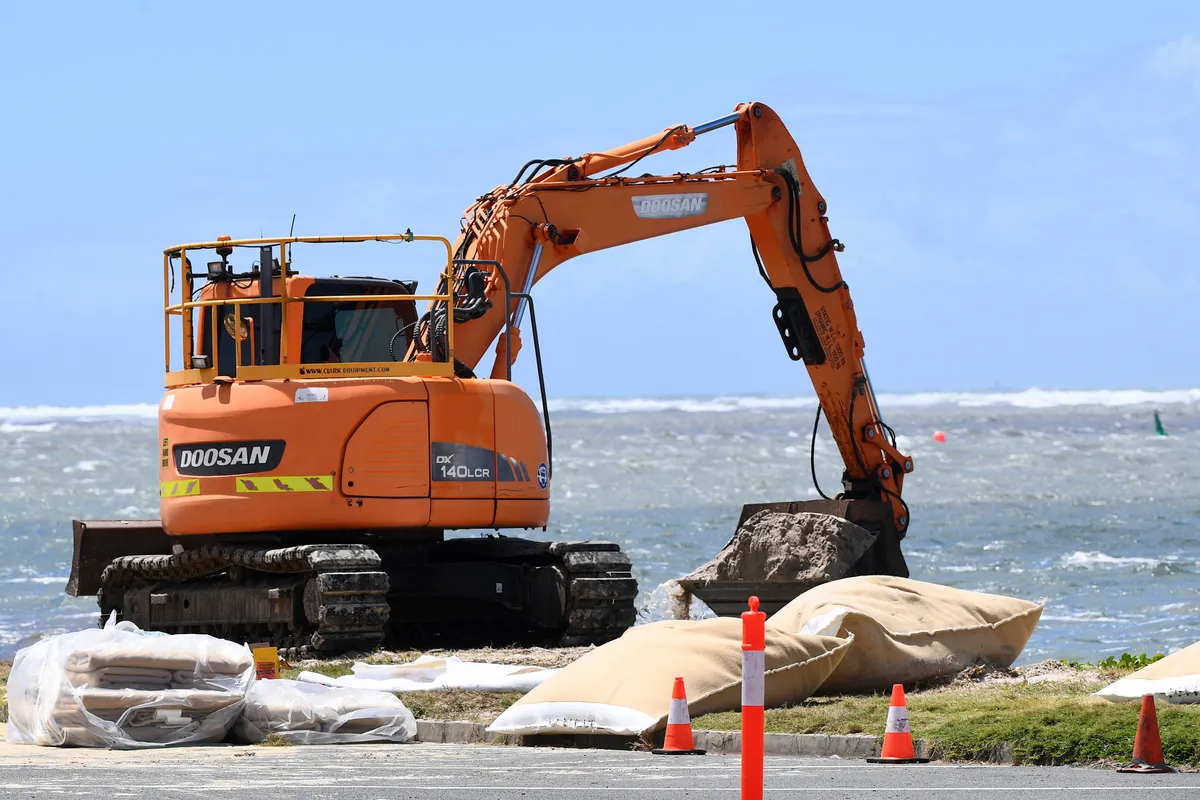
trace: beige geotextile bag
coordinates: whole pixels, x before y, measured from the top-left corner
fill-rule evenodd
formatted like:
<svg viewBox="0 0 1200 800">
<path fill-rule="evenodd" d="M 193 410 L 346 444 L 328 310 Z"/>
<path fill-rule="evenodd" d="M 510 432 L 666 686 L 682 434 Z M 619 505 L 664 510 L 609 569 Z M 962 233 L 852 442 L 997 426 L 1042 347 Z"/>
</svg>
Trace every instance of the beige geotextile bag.
<svg viewBox="0 0 1200 800">
<path fill-rule="evenodd" d="M 1017 659 L 1039 621 L 1044 605 L 1015 598 L 962 590 L 898 577 L 862 576 L 833 581 L 809 590 L 768 618 L 766 628 L 798 633 L 855 637 L 852 648 L 819 690 L 821 694 L 886 691 L 895 683 L 905 684 L 953 676 L 980 661 L 1008 667 Z"/>
<path fill-rule="evenodd" d="M 669 620 L 632 628 L 618 639 L 592 650 L 522 697 L 488 728 L 489 732 L 513 734 L 588 733 L 635 735 L 665 726 L 675 677 L 683 677 L 690 711 L 694 715 L 741 707 L 742 627 L 741 619 L 719 618 L 696 621 Z M 851 640 L 767 630 L 765 660 L 765 701 L 768 708 L 800 701 L 811 695 L 834 669 L 850 647 Z"/>
<path fill-rule="evenodd" d="M 1095 693 L 1095 696 L 1114 701 L 1139 701 L 1146 693 L 1175 704 L 1200 704 L 1200 641 L 1180 651 L 1171 654 L 1162 659 L 1115 682 Z"/>
</svg>

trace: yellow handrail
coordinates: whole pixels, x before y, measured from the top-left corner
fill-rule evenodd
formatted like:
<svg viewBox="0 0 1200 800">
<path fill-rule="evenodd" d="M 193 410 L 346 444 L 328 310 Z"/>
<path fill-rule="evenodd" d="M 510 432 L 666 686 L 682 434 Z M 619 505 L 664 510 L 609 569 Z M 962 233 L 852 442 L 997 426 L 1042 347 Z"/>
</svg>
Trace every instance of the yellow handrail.
<svg viewBox="0 0 1200 800">
<path fill-rule="evenodd" d="M 329 236 L 291 237 L 274 237 L 247 239 L 235 239 L 200 242 L 177 245 L 164 250 L 165 255 L 176 255 L 183 250 L 213 249 L 220 247 L 233 247 L 269 244 L 320 243 L 350 243 L 398 241 L 414 242 L 419 241 L 434 241 L 443 243 L 447 252 L 447 265 L 452 259 L 452 245 L 446 237 L 405 233 L 403 234 L 380 234 Z"/>
<path fill-rule="evenodd" d="M 324 302 L 365 302 L 383 300 L 443 301 L 450 299 L 451 295 L 413 295 L 401 293 L 393 294 L 347 295 L 287 298 L 286 303 Z M 228 305 L 234 303 L 250 305 L 259 305 L 271 303 L 281 304 L 285 301 L 280 297 L 248 297 L 244 298 L 231 298 L 208 300 L 186 301 L 167 306 L 166 310 L 176 314 L 185 308 Z"/>
<path fill-rule="evenodd" d="M 334 375 L 345 377 L 364 374 L 408 376 L 453 375 L 454 313 L 448 313 L 447 356 L 445 363 L 422 362 L 346 362 L 316 370 L 312 365 L 290 364 L 288 357 L 288 306 L 310 301 L 326 303 L 408 301 L 445 302 L 449 310 L 454 306 L 453 251 L 450 241 L 441 236 L 419 235 L 407 231 L 402 234 L 272 237 L 194 242 L 166 248 L 163 252 L 164 307 L 164 351 L 168 387 L 207 382 L 217 377 L 216 362 L 219 338 L 217 306 L 232 305 L 237 319 L 235 330 L 235 380 L 293 379 Z M 440 242 L 447 253 L 442 275 L 447 293 L 415 295 L 403 293 L 294 297 L 288 295 L 289 245 L 300 243 L 316 244 L 418 241 Z M 187 256 L 189 252 L 245 246 L 279 246 L 279 295 L 263 297 L 234 297 L 194 301 L 193 276 Z M 246 340 L 241 334 L 242 305 L 280 305 L 279 364 L 242 365 L 242 343 Z M 191 358 L 196 352 L 193 333 L 193 309 L 208 309 L 210 313 L 211 352 L 214 362 L 204 369 L 193 369 Z M 184 370 L 171 371 L 171 316 L 181 317 Z M 179 258 L 183 268 L 179 302 L 171 303 L 172 261 Z M 260 265 L 260 271 L 274 269 L 271 264 Z"/>
</svg>

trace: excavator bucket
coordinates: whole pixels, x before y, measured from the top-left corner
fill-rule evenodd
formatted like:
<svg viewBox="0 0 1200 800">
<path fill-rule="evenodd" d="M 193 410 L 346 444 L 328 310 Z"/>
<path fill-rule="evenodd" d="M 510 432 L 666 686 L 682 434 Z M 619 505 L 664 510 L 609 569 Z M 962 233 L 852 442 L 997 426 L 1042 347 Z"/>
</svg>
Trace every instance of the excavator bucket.
<svg viewBox="0 0 1200 800">
<path fill-rule="evenodd" d="M 883 575 L 908 577 L 909 573 L 900 546 L 889 502 L 861 499 L 837 499 L 748 504 L 743 507 L 734 536 L 717 557 L 678 581 L 685 591 L 699 598 L 718 616 L 737 616 L 746 609 L 747 597 L 758 595 L 761 609 L 769 615 L 808 590 L 832 580 L 859 575 Z M 780 564 L 804 563 L 807 567 L 800 578 Z M 801 545 L 805 553 L 787 552 Z"/>
</svg>

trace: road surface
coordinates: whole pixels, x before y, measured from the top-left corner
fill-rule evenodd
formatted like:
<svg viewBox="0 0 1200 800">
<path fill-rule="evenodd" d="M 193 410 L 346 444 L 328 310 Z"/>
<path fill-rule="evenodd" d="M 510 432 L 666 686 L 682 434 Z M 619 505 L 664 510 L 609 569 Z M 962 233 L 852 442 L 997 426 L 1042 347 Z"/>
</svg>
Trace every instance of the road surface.
<svg viewBox="0 0 1200 800">
<path fill-rule="evenodd" d="M 448 745 L 398 745 L 271 747 L 212 746 L 137 752 L 30 747 L 1 743 L 0 748 L 0 798 L 131 798 L 145 800 L 228 797 L 240 800 L 450 800 L 460 798 L 495 800 L 630 800 L 634 798 L 738 798 L 740 767 L 737 756 L 670 757 L 631 752 Z M 767 758 L 765 798 L 969 798 L 973 800 L 1056 797 L 1101 800 L 1200 798 L 1200 774 L 1141 776 L 1094 769 L 950 765 L 877 766 L 851 760 Z"/>
</svg>

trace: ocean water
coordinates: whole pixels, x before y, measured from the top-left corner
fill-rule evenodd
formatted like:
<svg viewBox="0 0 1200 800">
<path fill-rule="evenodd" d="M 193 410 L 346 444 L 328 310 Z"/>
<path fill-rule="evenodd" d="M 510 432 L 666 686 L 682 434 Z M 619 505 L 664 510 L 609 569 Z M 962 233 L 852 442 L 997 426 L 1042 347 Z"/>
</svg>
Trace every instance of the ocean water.
<svg viewBox="0 0 1200 800">
<path fill-rule="evenodd" d="M 1019 663 L 1053 657 L 1093 659 L 1123 652 L 1168 652 L 1200 640 L 1200 389 L 1192 390 L 880 395 L 881 410 L 916 464 L 904 487 L 914 520 L 903 546 L 914 579 L 1048 602 L 1045 613 Z M 809 442 L 816 402 L 810 397 L 702 397 L 551 401 L 555 454 L 551 528 L 538 538 L 608 538 L 631 554 L 641 589 L 642 622 L 665 614 L 661 585 L 707 561 L 726 544 L 744 502 L 816 498 L 809 474 Z M 71 556 L 71 519 L 157 517 L 156 405 L 76 408 L 0 408 L 0 658 L 46 633 L 89 627 L 97 620 L 94 598 L 69 599 L 63 591 Z M 818 475 L 827 493 L 836 488 L 841 462 L 823 424 L 816 445 Z M 1155 436 L 1153 411 L 1158 410 L 1170 435 Z M 931 440 L 934 430 L 946 431 L 944 445 Z"/>
</svg>

